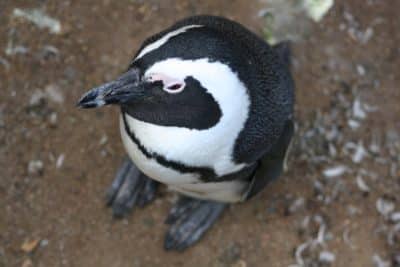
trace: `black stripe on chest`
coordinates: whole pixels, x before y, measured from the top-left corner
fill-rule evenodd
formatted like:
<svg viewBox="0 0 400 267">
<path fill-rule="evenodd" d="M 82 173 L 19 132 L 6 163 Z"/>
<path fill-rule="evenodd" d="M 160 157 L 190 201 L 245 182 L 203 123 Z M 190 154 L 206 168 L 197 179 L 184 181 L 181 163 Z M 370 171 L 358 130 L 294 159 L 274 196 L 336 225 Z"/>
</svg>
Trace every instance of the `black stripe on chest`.
<svg viewBox="0 0 400 267">
<path fill-rule="evenodd" d="M 131 139 L 137 146 L 140 151 L 149 159 L 153 159 L 162 166 L 172 169 L 181 173 L 196 173 L 200 174 L 202 180 L 208 180 L 217 176 L 213 169 L 205 167 L 198 167 L 188 166 L 180 162 L 172 161 L 165 158 L 165 157 L 154 152 L 149 152 L 139 140 L 135 135 L 133 131 L 131 131 L 127 122 L 125 113 L 122 113 L 122 116 L 125 130 Z"/>
<path fill-rule="evenodd" d="M 201 182 L 220 182 L 236 180 L 248 180 L 253 174 L 256 169 L 257 164 L 252 164 L 248 166 L 237 172 L 221 176 L 217 176 L 214 170 L 210 168 L 206 167 L 198 167 L 188 166 L 180 162 L 168 160 L 165 157 L 154 152 L 149 152 L 131 130 L 126 120 L 126 114 L 122 111 L 122 116 L 125 130 L 131 139 L 137 146 L 140 151 L 149 159 L 154 159 L 158 163 L 163 166 L 174 170 L 181 173 L 196 173 L 200 175 Z"/>
</svg>

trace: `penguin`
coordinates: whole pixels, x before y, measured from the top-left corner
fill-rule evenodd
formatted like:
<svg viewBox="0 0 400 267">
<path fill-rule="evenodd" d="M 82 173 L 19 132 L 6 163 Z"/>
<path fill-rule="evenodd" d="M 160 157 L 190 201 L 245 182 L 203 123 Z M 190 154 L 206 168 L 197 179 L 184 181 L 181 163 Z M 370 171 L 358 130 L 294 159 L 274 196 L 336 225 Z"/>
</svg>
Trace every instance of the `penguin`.
<svg viewBox="0 0 400 267">
<path fill-rule="evenodd" d="M 293 120 L 294 84 L 290 71 L 290 51 L 288 43 L 284 42 L 271 47 L 261 38 L 240 24 L 223 17 L 200 15 L 186 18 L 145 40 L 122 75 L 114 80 L 92 89 L 82 96 L 77 105 L 82 108 L 95 108 L 107 105 L 117 105 L 120 109 L 120 132 L 127 156 L 107 192 L 107 202 L 112 208 L 114 215 L 118 217 L 125 215 L 135 207 L 143 207 L 155 198 L 159 184 L 164 184 L 181 195 L 170 211 L 165 222 L 169 225 L 164 242 L 165 249 L 182 251 L 197 242 L 217 220 L 229 204 L 246 201 L 256 195 L 271 181 L 282 175 L 289 146 L 294 132 Z"/>
</svg>

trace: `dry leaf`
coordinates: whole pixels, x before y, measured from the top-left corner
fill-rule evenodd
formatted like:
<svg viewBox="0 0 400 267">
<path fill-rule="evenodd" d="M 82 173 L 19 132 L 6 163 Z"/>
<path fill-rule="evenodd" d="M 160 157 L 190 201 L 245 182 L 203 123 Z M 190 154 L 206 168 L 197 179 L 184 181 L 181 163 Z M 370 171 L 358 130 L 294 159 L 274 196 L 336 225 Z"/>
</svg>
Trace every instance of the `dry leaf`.
<svg viewBox="0 0 400 267">
<path fill-rule="evenodd" d="M 22 244 L 21 249 L 23 251 L 27 253 L 29 253 L 35 250 L 39 243 L 40 239 L 34 239 L 32 240 L 24 240 L 26 241 Z"/>
</svg>

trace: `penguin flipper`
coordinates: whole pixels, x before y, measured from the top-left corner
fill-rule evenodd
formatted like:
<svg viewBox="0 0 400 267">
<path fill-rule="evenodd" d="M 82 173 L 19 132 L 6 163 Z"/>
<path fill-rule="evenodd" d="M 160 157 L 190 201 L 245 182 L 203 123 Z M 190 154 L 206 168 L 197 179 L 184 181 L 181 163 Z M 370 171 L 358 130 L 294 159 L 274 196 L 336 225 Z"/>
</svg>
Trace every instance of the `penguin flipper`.
<svg viewBox="0 0 400 267">
<path fill-rule="evenodd" d="M 114 217 L 122 217 L 132 210 L 134 206 L 142 207 L 154 200 L 159 183 L 149 178 L 139 171 L 139 170 L 132 162 L 129 158 L 126 158 L 118 171 L 112 184 L 108 189 L 106 193 L 106 202 L 108 206 L 111 206 Z"/>
<path fill-rule="evenodd" d="M 277 143 L 275 143 L 270 151 L 259 161 L 259 165 L 254 174 L 251 180 L 249 188 L 244 196 L 244 201 L 254 196 L 258 193 L 270 182 L 274 180 L 279 177 L 282 173 L 285 167 L 285 162 L 286 158 L 294 131 L 294 125 L 292 120 L 288 120 L 285 125 L 283 132 L 279 138 Z"/>
<path fill-rule="evenodd" d="M 291 63 L 291 56 L 290 41 L 284 41 L 272 46 L 272 48 L 276 53 L 279 57 L 281 61 L 285 66 L 289 68 Z"/>
</svg>

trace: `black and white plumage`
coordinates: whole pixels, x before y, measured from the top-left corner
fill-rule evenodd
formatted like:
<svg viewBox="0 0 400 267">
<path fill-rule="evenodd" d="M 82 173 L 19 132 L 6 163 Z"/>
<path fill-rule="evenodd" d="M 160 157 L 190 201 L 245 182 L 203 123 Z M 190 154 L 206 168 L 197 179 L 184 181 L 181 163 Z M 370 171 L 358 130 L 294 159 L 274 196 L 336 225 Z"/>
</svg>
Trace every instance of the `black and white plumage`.
<svg viewBox="0 0 400 267">
<path fill-rule="evenodd" d="M 289 70 L 289 50 L 286 44 L 271 47 L 258 37 L 239 24 L 223 18 L 208 16 L 197 16 L 182 20 L 164 31 L 151 37 L 145 41 L 130 64 L 127 72 L 114 81 L 93 89 L 83 96 L 79 103 L 81 107 L 96 107 L 108 104 L 117 104 L 121 106 L 120 129 L 123 143 L 137 173 L 160 182 L 185 195 L 205 200 L 210 210 L 222 210 L 219 205 L 212 206 L 210 201 L 225 202 L 236 202 L 245 200 L 262 190 L 267 182 L 281 175 L 285 157 L 293 132 L 293 121 L 294 86 Z M 169 248 L 185 248 L 182 242 L 175 240 Z M 121 186 L 122 180 L 114 184 L 113 199 Z M 130 185 L 131 191 L 137 193 L 139 186 Z M 135 201 L 130 200 L 131 207 Z"/>
</svg>

